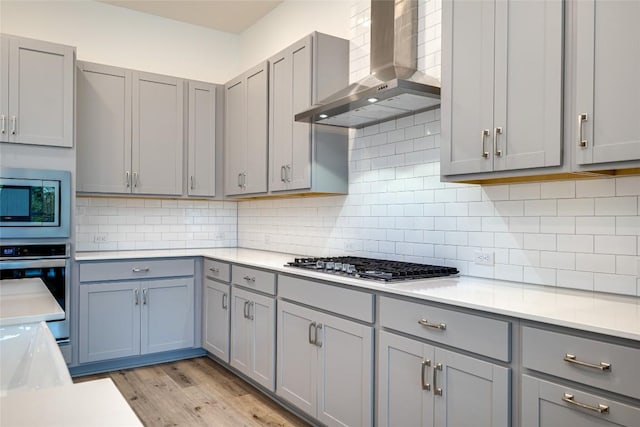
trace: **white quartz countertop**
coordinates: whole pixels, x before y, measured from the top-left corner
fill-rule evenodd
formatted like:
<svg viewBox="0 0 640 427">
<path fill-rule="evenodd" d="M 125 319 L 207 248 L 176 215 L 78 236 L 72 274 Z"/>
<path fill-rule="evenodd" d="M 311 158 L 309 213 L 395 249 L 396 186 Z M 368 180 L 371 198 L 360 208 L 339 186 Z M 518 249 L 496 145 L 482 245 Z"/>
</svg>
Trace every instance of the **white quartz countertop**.
<svg viewBox="0 0 640 427">
<path fill-rule="evenodd" d="M 293 260 L 297 255 L 239 248 L 214 248 L 206 249 L 100 252 L 76 253 L 76 261 L 89 261 L 146 258 L 165 258 L 202 256 L 218 260 L 264 268 L 284 273 L 371 290 L 404 296 L 426 301 L 431 301 L 498 314 L 640 341 L 640 298 L 503 281 L 477 278 L 467 276 L 388 283 L 344 277 L 285 266 L 286 262 Z"/>
<path fill-rule="evenodd" d="M 61 426 L 67 427 L 106 426 L 112 427 L 125 426 L 143 426 L 124 398 L 120 393 L 111 379 L 102 379 L 88 382 L 33 391 L 12 393 L 0 398 L 0 425 L 16 427 Z"/>
<path fill-rule="evenodd" d="M 29 279 L 9 279 L 0 281 L 0 326 L 6 326 L 19 324 L 36 323 L 40 321 L 59 320 L 65 318 L 65 313 L 40 278 L 31 278 Z"/>
</svg>

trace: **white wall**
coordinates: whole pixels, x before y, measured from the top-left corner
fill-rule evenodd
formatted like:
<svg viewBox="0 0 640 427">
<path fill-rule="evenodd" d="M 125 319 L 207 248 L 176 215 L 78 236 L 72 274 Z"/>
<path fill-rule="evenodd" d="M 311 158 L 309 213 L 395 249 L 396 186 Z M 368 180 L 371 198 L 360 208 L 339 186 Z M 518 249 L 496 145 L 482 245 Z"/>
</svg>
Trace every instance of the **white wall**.
<svg viewBox="0 0 640 427">
<path fill-rule="evenodd" d="M 239 36 L 149 15 L 119 7 L 88 0 L 51 1 L 1 0 L 0 5 L 0 30 L 5 33 L 76 46 L 78 59 L 186 78 L 223 84 L 239 72 Z"/>
<path fill-rule="evenodd" d="M 349 20 L 351 4 L 351 0 L 327 0 L 323 1 L 309 0 L 284 1 L 267 15 L 241 34 L 240 53 L 240 70 L 247 69 L 266 59 L 296 41 L 307 35 L 313 31 L 317 31 L 344 38 L 349 38 Z"/>
</svg>

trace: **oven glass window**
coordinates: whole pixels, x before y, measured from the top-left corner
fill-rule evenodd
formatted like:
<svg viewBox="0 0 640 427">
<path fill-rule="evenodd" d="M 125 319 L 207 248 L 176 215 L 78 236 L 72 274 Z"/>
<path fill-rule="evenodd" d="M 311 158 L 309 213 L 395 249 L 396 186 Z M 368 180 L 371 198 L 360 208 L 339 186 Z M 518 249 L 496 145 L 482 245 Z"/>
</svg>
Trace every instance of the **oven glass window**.
<svg viewBox="0 0 640 427">
<path fill-rule="evenodd" d="M 39 267 L 37 268 L 18 268 L 14 269 L 0 270 L 0 279 L 14 279 L 35 278 L 39 278 L 43 281 L 62 309 L 66 311 L 65 304 L 65 275 L 66 267 Z"/>
</svg>

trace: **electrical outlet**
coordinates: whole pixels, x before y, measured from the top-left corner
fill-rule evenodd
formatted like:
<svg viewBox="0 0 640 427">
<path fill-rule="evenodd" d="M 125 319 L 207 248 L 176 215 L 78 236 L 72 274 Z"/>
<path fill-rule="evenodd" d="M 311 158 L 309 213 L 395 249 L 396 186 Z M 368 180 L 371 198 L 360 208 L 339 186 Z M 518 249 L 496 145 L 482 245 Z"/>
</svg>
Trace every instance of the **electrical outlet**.
<svg viewBox="0 0 640 427">
<path fill-rule="evenodd" d="M 475 251 L 474 256 L 474 260 L 475 264 L 480 265 L 486 265 L 490 266 L 494 265 L 494 252 L 484 251 Z"/>
<path fill-rule="evenodd" d="M 108 238 L 106 233 L 99 233 L 93 235 L 93 242 L 96 243 L 104 243 L 108 241 Z"/>
</svg>

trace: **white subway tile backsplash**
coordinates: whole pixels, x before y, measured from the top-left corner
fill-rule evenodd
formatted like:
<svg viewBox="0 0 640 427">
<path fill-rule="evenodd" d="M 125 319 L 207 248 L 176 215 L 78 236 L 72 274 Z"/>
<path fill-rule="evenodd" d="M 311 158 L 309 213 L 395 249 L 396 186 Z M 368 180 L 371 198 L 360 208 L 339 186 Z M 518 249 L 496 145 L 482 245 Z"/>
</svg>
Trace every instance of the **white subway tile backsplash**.
<svg viewBox="0 0 640 427">
<path fill-rule="evenodd" d="M 524 200 L 539 199 L 541 194 L 541 183 L 532 183 L 530 184 L 526 184 L 510 185 L 509 192 L 509 200 Z"/>
<path fill-rule="evenodd" d="M 557 234 L 557 250 L 562 252 L 585 253 L 592 253 L 594 249 L 594 240 L 593 236 L 589 235 L 571 235 Z"/>
<path fill-rule="evenodd" d="M 627 276 L 610 274 L 594 273 L 594 290 L 598 292 L 606 292 L 620 294 L 631 295 L 636 296 L 637 293 L 636 276 Z"/>
<path fill-rule="evenodd" d="M 582 234 L 603 235 L 614 234 L 616 221 L 615 217 L 577 217 L 575 220 L 576 224 L 575 231 L 576 234 Z"/>
<path fill-rule="evenodd" d="M 582 199 L 561 199 L 557 201 L 558 203 L 557 210 L 558 208 L 558 216 L 590 216 L 594 215 L 594 199 L 588 198 L 584 198 Z"/>
<path fill-rule="evenodd" d="M 540 266 L 548 268 L 555 269 L 575 270 L 575 253 L 564 252 L 560 252 L 540 251 Z"/>
<path fill-rule="evenodd" d="M 576 198 L 599 197 L 611 197 L 616 195 L 616 183 L 615 179 L 609 179 L 604 179 L 582 180 L 576 181 Z"/>
<path fill-rule="evenodd" d="M 513 217 L 509 219 L 509 223 L 508 230 L 512 232 L 539 233 L 540 229 L 540 217 Z"/>
<path fill-rule="evenodd" d="M 499 201 L 494 203 L 495 207 L 495 211 L 497 215 L 505 217 L 516 216 L 524 216 L 524 201 Z"/>
<path fill-rule="evenodd" d="M 556 250 L 556 234 L 546 234 L 524 233 L 524 248 L 527 249 L 550 250 Z"/>
<path fill-rule="evenodd" d="M 524 208 L 525 216 L 551 216 L 555 217 L 557 214 L 557 201 L 552 199 L 550 200 L 525 200 Z"/>
<path fill-rule="evenodd" d="M 595 243 L 594 252 L 597 253 L 611 254 L 626 255 L 636 255 L 636 237 L 632 236 L 595 236 Z"/>
<path fill-rule="evenodd" d="M 556 275 L 557 271 L 556 269 L 537 267 L 529 267 L 525 266 L 523 269 L 523 281 L 529 283 L 550 286 L 556 286 Z"/>
<path fill-rule="evenodd" d="M 571 199 L 575 198 L 576 194 L 576 181 L 560 181 L 558 182 L 547 182 L 541 183 L 541 199 Z"/>
<path fill-rule="evenodd" d="M 595 200 L 595 215 L 638 215 L 638 197 L 610 197 L 608 198 L 599 198 Z"/>
<path fill-rule="evenodd" d="M 616 196 L 634 196 L 632 195 L 640 196 L 640 176 L 632 176 L 628 177 L 622 177 L 616 178 Z"/>
<path fill-rule="evenodd" d="M 583 290 L 594 291 L 594 273 L 585 271 L 575 271 L 558 269 L 556 272 L 556 282 L 558 286 L 563 287 Z"/>
<path fill-rule="evenodd" d="M 606 273 L 615 273 L 615 255 L 587 254 L 576 253 L 576 270 Z"/>
<path fill-rule="evenodd" d="M 640 276 L 640 257 L 633 256 L 617 255 L 616 258 L 616 274 L 625 275 L 633 275 Z"/>
<path fill-rule="evenodd" d="M 615 234 L 620 235 L 640 235 L 640 216 L 618 216 L 615 220 Z M 613 234 L 612 232 L 608 234 Z"/>
<path fill-rule="evenodd" d="M 575 228 L 576 218 L 572 217 L 540 217 L 540 232 L 545 233 L 565 233 L 569 234 L 575 233 Z"/>
</svg>

